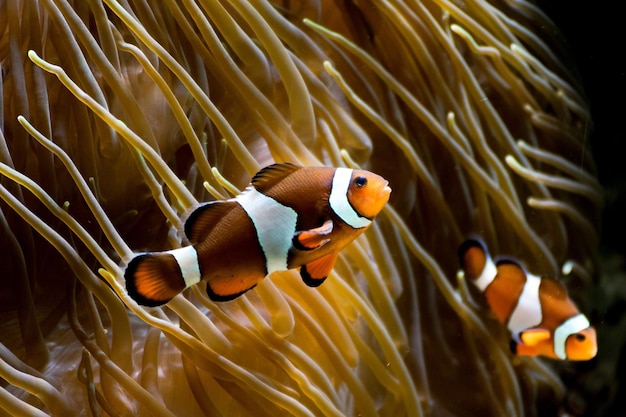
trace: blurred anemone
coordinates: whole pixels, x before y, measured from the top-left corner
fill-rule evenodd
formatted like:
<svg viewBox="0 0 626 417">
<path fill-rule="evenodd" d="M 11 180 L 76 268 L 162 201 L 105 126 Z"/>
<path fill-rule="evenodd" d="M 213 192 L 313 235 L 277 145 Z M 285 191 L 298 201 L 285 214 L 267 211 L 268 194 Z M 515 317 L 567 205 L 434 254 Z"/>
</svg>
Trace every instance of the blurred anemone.
<svg viewBox="0 0 626 417">
<path fill-rule="evenodd" d="M 542 360 L 512 357 L 505 332 L 465 283 L 456 279 L 456 249 L 466 234 L 480 233 L 495 253 L 516 254 L 535 273 L 564 277 L 584 310 L 583 292 L 594 285 L 597 218 L 603 201 L 585 143 L 590 114 L 553 38 L 553 24 L 528 1 L 289 1 L 235 0 L 220 2 L 186 0 L 0 1 L 0 189 L 1 251 L 0 410 L 12 415 L 134 415 L 323 416 L 530 415 L 582 414 L 585 398 L 572 405 L 573 390 Z M 274 161 L 290 161 L 308 165 L 361 166 L 386 176 L 394 189 L 391 203 L 368 232 L 343 251 L 331 277 L 318 289 L 308 289 L 294 272 L 274 274 L 255 290 L 230 303 L 212 304 L 199 284 L 160 309 L 142 309 L 125 294 L 121 268 L 134 251 L 167 249 L 180 245 L 180 217 L 198 201 L 228 198 L 244 187 L 257 169 Z"/>
</svg>

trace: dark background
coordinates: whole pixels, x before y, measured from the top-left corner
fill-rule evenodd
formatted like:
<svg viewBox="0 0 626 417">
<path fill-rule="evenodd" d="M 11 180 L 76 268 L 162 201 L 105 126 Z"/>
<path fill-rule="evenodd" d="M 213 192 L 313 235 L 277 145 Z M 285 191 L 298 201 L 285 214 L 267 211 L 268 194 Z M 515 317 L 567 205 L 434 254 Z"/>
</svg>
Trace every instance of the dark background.
<svg viewBox="0 0 626 417">
<path fill-rule="evenodd" d="M 606 199 L 602 219 L 600 256 L 602 272 L 600 288 L 595 293 L 595 311 L 591 310 L 591 319 L 598 328 L 599 353 L 597 358 L 576 368 L 568 380 L 567 373 L 562 373 L 566 385 L 577 387 L 585 398 L 584 417 L 626 417 L 626 347 L 624 334 L 626 326 L 626 302 L 623 295 L 626 291 L 626 148 L 626 68 L 626 27 L 622 10 L 622 2 L 568 0 L 538 0 L 538 5 L 555 23 L 580 75 L 593 120 L 589 143 L 596 162 L 598 177 L 604 189 Z"/>
<path fill-rule="evenodd" d="M 623 256 L 626 252 L 626 99 L 626 27 L 620 2 L 568 0 L 539 0 L 538 4 L 555 23 L 561 32 L 562 38 L 580 74 L 593 119 L 593 124 L 589 140 L 597 166 L 599 179 L 605 188 L 606 203 L 603 215 L 601 238 L 601 252 L 606 253 L 616 253 Z"/>
</svg>

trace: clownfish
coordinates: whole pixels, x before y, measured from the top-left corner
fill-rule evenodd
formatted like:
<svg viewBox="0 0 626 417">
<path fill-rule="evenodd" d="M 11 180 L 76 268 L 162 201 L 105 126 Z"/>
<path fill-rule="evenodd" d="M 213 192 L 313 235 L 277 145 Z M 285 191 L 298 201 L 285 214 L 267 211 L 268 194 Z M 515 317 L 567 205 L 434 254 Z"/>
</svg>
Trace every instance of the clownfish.
<svg viewBox="0 0 626 417">
<path fill-rule="evenodd" d="M 191 245 L 163 252 L 140 253 L 130 260 L 124 273 L 128 293 L 137 303 L 148 306 L 158 306 L 166 303 L 183 290 L 204 280 L 209 298 L 214 301 L 226 301 L 234 299 L 254 287 L 266 276 L 276 271 L 283 271 L 300 267 L 300 275 L 308 286 L 317 287 L 326 279 L 333 267 L 339 251 L 366 230 L 388 201 L 391 191 L 387 181 L 378 175 L 368 171 L 326 167 L 302 167 L 289 163 L 269 165 L 258 172 L 244 192 L 229 200 L 204 203 L 192 211 L 184 222 L 184 232 Z"/>
<path fill-rule="evenodd" d="M 553 279 L 537 276 L 527 272 L 523 266 L 514 259 L 503 258 L 492 260 L 484 242 L 478 239 L 469 239 L 459 247 L 458 254 L 463 275 L 470 279 L 479 290 L 484 293 L 488 304 L 500 322 L 506 324 L 512 335 L 510 347 L 513 353 L 528 356 L 540 355 L 555 359 L 568 360 L 590 360 L 597 354 L 596 332 L 587 319 L 577 308 L 569 297 L 563 284 Z"/>
</svg>

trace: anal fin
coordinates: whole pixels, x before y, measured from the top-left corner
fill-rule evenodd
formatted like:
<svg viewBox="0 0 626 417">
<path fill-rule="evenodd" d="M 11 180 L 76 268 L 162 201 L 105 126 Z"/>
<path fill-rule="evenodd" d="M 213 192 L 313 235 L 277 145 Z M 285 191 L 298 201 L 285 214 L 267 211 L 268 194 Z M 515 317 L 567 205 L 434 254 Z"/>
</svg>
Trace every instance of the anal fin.
<svg viewBox="0 0 626 417">
<path fill-rule="evenodd" d="M 228 277 L 224 278 L 215 278 L 210 280 L 207 284 L 206 293 L 211 300 L 220 302 L 233 300 L 256 286 L 262 279 L 257 277 Z"/>
<path fill-rule="evenodd" d="M 302 266 L 300 270 L 300 274 L 305 284 L 311 287 L 316 287 L 322 284 L 328 276 L 333 268 L 338 255 L 338 252 L 334 252 Z"/>
</svg>

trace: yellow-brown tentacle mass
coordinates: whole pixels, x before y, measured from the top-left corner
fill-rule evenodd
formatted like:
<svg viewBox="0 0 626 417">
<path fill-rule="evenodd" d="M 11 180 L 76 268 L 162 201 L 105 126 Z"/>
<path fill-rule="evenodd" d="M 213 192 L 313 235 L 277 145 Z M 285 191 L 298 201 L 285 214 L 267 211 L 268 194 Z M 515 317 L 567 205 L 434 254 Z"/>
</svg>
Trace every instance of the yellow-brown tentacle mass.
<svg viewBox="0 0 626 417">
<path fill-rule="evenodd" d="M 507 334 L 463 281 L 457 282 L 456 248 L 469 233 L 480 233 L 495 253 L 513 253 L 538 274 L 558 276 L 562 264 L 569 264 L 567 282 L 574 299 L 594 283 L 597 218 L 603 198 L 584 144 L 590 117 L 579 87 L 555 52 L 550 21 L 529 1 L 362 1 L 164 0 L 22 1 L 0 0 L 0 281 L 0 414 L 17 415 L 132 415 L 325 416 L 536 415 L 538 409 L 567 410 L 567 393 L 557 374 L 541 360 L 515 358 L 508 350 Z M 394 190 L 389 204 L 369 230 L 341 253 L 329 278 L 317 290 L 306 287 L 294 271 L 275 274 L 240 299 L 220 305 L 208 301 L 203 288 L 193 287 L 161 309 L 143 309 L 126 296 L 121 268 L 136 251 L 171 249 L 182 245 L 181 220 L 197 202 L 229 198 L 245 187 L 253 174 L 273 161 L 312 165 L 363 167 L 387 178 Z"/>
</svg>

